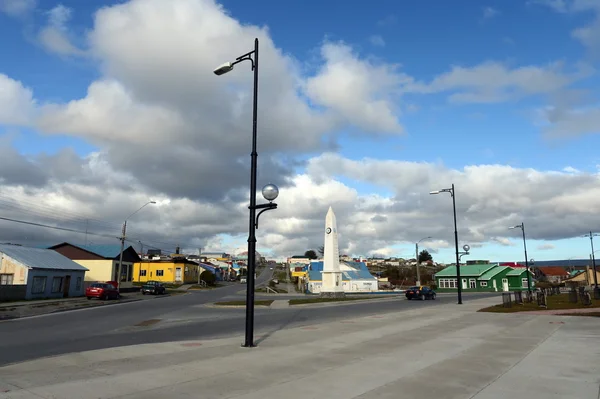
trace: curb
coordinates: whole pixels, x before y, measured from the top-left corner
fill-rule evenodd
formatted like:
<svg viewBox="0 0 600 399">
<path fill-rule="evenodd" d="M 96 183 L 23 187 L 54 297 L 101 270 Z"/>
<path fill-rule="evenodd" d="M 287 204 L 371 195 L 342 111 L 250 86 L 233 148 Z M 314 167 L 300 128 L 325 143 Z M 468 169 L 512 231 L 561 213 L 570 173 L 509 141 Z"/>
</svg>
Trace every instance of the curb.
<svg viewBox="0 0 600 399">
<path fill-rule="evenodd" d="M 130 303 L 144 301 L 148 301 L 152 299 L 134 298 L 134 299 L 123 300 L 93 305 L 54 310 L 54 311 L 37 314 L 24 316 L 6 316 L 4 317 L 0 315 L 0 322 L 13 320 L 20 319 L 26 319 L 32 317 L 61 313 L 72 311 L 102 307 L 113 306 L 117 305 Z M 156 296 L 153 299 L 158 299 L 170 297 L 173 295 L 167 293 L 166 295 Z M 62 302 L 54 302 L 50 304 L 57 304 Z M 18 305 L 14 307 L 26 306 L 28 305 Z M 181 294 L 181 296 L 188 294 Z M 2 309 L 0 306 L 0 312 Z"/>
</svg>

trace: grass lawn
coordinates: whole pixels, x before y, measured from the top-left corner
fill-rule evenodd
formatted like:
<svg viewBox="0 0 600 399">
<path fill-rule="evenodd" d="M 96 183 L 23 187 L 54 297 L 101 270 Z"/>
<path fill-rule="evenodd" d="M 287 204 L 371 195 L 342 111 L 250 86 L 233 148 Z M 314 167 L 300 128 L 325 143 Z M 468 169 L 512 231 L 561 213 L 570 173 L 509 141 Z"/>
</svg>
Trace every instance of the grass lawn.
<svg viewBox="0 0 600 399">
<path fill-rule="evenodd" d="M 214 303 L 215 305 L 220 306 L 245 306 L 247 301 L 243 300 L 239 300 L 241 301 L 232 301 L 218 302 Z M 273 300 L 255 300 L 254 302 L 255 306 L 269 306 L 272 304 Z"/>
<path fill-rule="evenodd" d="M 343 302 L 361 300 L 377 299 L 381 299 L 383 296 L 366 296 L 362 297 L 356 297 L 334 298 L 320 298 L 322 297 L 311 298 L 293 299 L 289 300 L 289 304 L 292 305 L 307 304 L 316 303 L 339 302 Z"/>
<path fill-rule="evenodd" d="M 559 295 L 547 296 L 547 308 L 539 307 L 534 297 L 534 303 L 525 303 L 522 305 L 513 304 L 511 308 L 504 308 L 502 304 L 480 309 L 479 312 L 513 313 L 516 312 L 530 311 L 549 310 L 577 309 L 584 308 L 600 308 L 600 300 L 596 300 L 592 299 L 592 305 L 588 306 L 583 306 L 582 302 L 574 303 L 570 303 L 568 299 L 568 294 L 561 294 Z"/>
</svg>

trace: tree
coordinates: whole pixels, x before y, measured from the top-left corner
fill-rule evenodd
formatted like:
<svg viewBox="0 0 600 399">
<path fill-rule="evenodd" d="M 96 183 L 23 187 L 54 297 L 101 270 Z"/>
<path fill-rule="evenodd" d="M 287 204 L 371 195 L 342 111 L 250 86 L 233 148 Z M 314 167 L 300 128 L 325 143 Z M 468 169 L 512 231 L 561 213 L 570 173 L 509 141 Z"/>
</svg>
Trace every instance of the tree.
<svg viewBox="0 0 600 399">
<path fill-rule="evenodd" d="M 307 250 L 304 255 L 306 258 L 313 259 L 317 259 L 318 257 L 315 251 L 313 250 Z"/>
<path fill-rule="evenodd" d="M 432 261 L 432 255 L 426 250 L 422 250 L 419 254 L 419 255 L 418 259 L 419 263 L 427 262 L 428 261 Z"/>
<path fill-rule="evenodd" d="M 215 285 L 216 280 L 216 276 L 214 274 L 207 270 L 206 270 L 202 272 L 200 276 L 200 280 L 204 281 L 208 286 L 212 286 Z"/>
<path fill-rule="evenodd" d="M 319 247 L 318 252 L 322 257 L 324 254 L 324 246 L 320 246 L 322 247 Z"/>
</svg>

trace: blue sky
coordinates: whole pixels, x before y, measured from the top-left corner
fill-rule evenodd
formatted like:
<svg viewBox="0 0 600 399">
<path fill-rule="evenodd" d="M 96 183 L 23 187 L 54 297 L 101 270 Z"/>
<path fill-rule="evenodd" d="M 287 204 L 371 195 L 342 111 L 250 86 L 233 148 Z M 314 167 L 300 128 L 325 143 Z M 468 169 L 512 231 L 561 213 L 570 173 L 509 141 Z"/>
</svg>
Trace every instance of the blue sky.
<svg viewBox="0 0 600 399">
<path fill-rule="evenodd" d="M 522 170 L 533 169 L 540 172 L 559 171 L 569 167 L 591 176 L 596 174 L 600 160 L 596 149 L 600 143 L 597 134 L 574 134 L 560 139 L 546 136 L 539 113 L 546 107 L 555 106 L 576 90 L 585 90 L 584 100 L 576 105 L 597 106 L 600 78 L 593 68 L 598 67 L 596 54 L 571 32 L 596 22 L 600 11 L 591 7 L 579 11 L 559 12 L 541 1 L 510 0 L 500 1 L 465 1 L 428 0 L 405 2 L 381 0 L 361 2 L 301 0 L 249 2 L 245 0 L 222 0 L 222 4 L 232 18 L 244 25 L 266 26 L 276 46 L 297 61 L 303 76 L 308 77 L 318 74 L 323 63 L 319 49 L 326 42 L 348 44 L 356 56 L 373 64 L 396 65 L 395 72 L 411 77 L 413 82 L 432 87 L 435 79 L 457 67 L 470 68 L 494 62 L 510 70 L 527 67 L 546 68 L 553 63 L 563 63 L 554 70 L 566 75 L 576 74 L 587 67 L 589 71 L 561 89 L 516 95 L 522 82 L 502 87 L 509 100 L 456 103 L 449 100 L 449 96 L 469 87 L 469 83 L 428 91 L 414 89 L 387 93 L 405 134 L 366 135 L 360 127 L 346 126 L 335 131 L 339 157 L 351 160 L 369 159 L 438 164 L 451 171 L 463 172 L 465 167 L 481 165 L 506 165 Z M 39 40 L 38 34 L 48 23 L 48 12 L 59 4 L 72 11 L 63 25 L 65 35 L 75 48 L 88 48 L 87 34 L 94 29 L 94 12 L 102 7 L 124 2 L 95 0 L 58 2 L 41 0 L 31 12 L 18 17 L 0 12 L 0 35 L 12 39 L 0 41 L 0 54 L 12 54 L 0 60 L 0 72 L 31 89 L 38 104 L 63 104 L 86 97 L 89 85 L 106 74 L 97 58 L 81 57 L 53 52 Z M 32 158 L 41 153 L 55 154 L 65 147 L 72 147 L 80 157 L 105 149 L 83 133 L 48 134 L 34 125 L 18 126 L 0 123 L 0 132 L 11 135 L 14 147 L 22 154 Z M 538 250 L 549 240 L 528 240 L 530 257 L 538 260 L 588 256 L 590 241 L 583 238 L 569 239 L 565 238 L 551 241 L 554 249 Z M 389 184 L 373 183 L 350 173 L 339 173 L 332 176 L 361 195 L 376 194 L 385 197 L 401 196 L 390 179 Z M 509 246 L 489 241 L 472 252 L 475 258 L 503 260 L 521 260 L 522 245 L 517 236 Z M 400 256 L 410 256 L 415 245 L 410 242 L 422 237 L 406 237 L 388 246 Z M 219 234 L 222 246 L 243 246 L 244 233 L 240 232 L 242 239 Z M 447 197 L 447 218 L 437 221 L 452 230 L 451 200 Z M 303 161 L 320 156 L 322 150 L 316 148 L 297 155 Z M 436 255 L 444 261 L 452 261 L 452 248 L 441 247 Z M 541 237 L 539 222 L 544 218 L 537 214 L 534 235 Z M 598 227 L 595 220 L 590 226 L 581 226 L 581 234 Z M 420 201 L 431 201 L 425 188 Z M 296 167 L 297 174 L 308 173 L 304 167 Z M 565 6 L 579 2 L 564 1 Z M 270 247 L 262 247 L 258 249 L 269 252 Z"/>
</svg>

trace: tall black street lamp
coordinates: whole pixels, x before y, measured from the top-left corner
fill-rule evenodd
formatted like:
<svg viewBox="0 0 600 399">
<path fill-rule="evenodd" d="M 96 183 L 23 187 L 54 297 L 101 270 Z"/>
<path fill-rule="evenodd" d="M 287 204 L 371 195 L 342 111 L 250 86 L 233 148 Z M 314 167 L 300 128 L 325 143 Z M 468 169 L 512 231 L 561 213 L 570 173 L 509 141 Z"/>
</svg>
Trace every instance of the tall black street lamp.
<svg viewBox="0 0 600 399">
<path fill-rule="evenodd" d="M 519 225 L 509 227 L 509 229 L 517 229 L 517 228 L 522 230 L 522 235 L 524 248 L 525 264 L 528 280 L 528 294 L 530 294 L 530 296 L 532 291 L 531 288 L 531 273 L 529 269 L 529 264 L 527 252 L 526 241 L 526 236 L 525 232 L 524 223 L 523 222 Z"/>
<path fill-rule="evenodd" d="M 254 50 L 236 58 L 234 62 L 228 62 L 223 64 L 214 70 L 214 73 L 219 76 L 231 71 L 236 64 L 247 60 L 251 62 L 251 67 L 254 73 L 253 116 L 252 139 L 251 166 L 249 220 L 248 257 L 246 311 L 246 323 L 244 347 L 254 347 L 253 335 L 254 325 L 254 297 L 255 281 L 256 259 L 256 236 L 255 231 L 258 227 L 258 217 L 265 211 L 277 208 L 277 204 L 271 202 L 277 198 L 279 192 L 277 186 L 270 184 L 266 185 L 262 191 L 263 197 L 270 202 L 266 204 L 256 205 L 257 175 L 257 116 L 258 94 L 258 71 L 259 41 L 256 37 Z M 262 209 L 257 216 L 256 209 Z"/>
<path fill-rule="evenodd" d="M 590 238 L 592 263 L 594 276 L 594 284 L 595 286 L 594 291 L 594 295 L 595 299 L 600 298 L 600 290 L 598 286 L 596 267 L 594 250 L 593 237 L 596 237 L 600 235 L 590 231 L 589 234 L 584 235 L 584 237 L 588 237 Z"/>
<path fill-rule="evenodd" d="M 454 228 L 455 244 L 456 262 L 457 280 L 457 284 L 458 304 L 462 304 L 462 285 L 460 271 L 460 257 L 458 245 L 457 221 L 456 214 L 455 191 L 454 183 L 452 184 L 451 188 L 443 189 L 430 192 L 430 195 L 434 195 L 446 192 L 450 193 L 453 201 Z"/>
<path fill-rule="evenodd" d="M 420 270 L 419 265 L 420 267 L 419 256 L 419 243 L 425 240 L 433 238 L 430 236 L 423 238 L 416 242 L 415 244 L 416 264 L 416 273 L 417 277 L 416 280 L 417 280 L 415 285 L 420 286 L 421 282 L 420 281 Z"/>
</svg>

